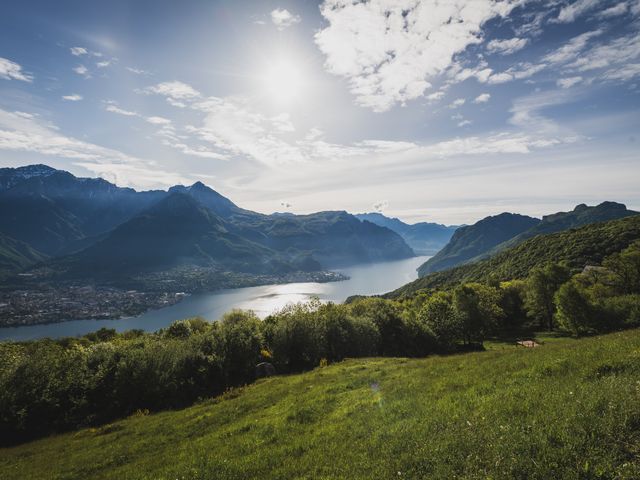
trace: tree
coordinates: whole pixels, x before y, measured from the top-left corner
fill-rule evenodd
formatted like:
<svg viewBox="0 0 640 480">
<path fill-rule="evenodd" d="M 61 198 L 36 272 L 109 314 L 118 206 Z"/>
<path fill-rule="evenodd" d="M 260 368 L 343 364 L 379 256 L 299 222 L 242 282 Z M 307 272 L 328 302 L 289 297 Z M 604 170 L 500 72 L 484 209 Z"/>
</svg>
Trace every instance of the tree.
<svg viewBox="0 0 640 480">
<path fill-rule="evenodd" d="M 251 311 L 233 310 L 225 314 L 220 322 L 220 327 L 217 333 L 219 340 L 218 356 L 223 359 L 224 366 L 229 384 L 234 385 L 246 383 L 253 379 L 255 372 L 255 365 L 260 362 L 263 345 L 263 341 L 261 320 Z"/>
<path fill-rule="evenodd" d="M 554 324 L 555 303 L 554 300 L 555 294 L 563 283 L 567 282 L 570 277 L 569 269 L 565 266 L 558 264 L 552 263 L 542 267 L 534 268 L 531 272 L 527 280 L 527 291 L 525 299 L 525 304 L 528 312 L 531 316 L 539 321 L 540 328 L 546 328 L 550 331 L 553 330 Z"/>
<path fill-rule="evenodd" d="M 557 306 L 557 319 L 560 327 L 576 335 L 596 332 L 598 329 L 598 313 L 594 305 L 590 302 L 587 291 L 579 282 L 574 279 L 562 285 L 557 292 L 555 296 L 555 302 Z"/>
<path fill-rule="evenodd" d="M 438 344 L 445 349 L 450 349 L 460 337 L 462 332 L 462 327 L 459 316 L 457 316 L 452 304 L 451 294 L 447 292 L 436 292 L 425 301 L 418 314 L 418 319 L 426 325 L 433 333 Z"/>
<path fill-rule="evenodd" d="M 606 258 L 603 262 L 603 266 L 612 274 L 613 284 L 618 292 L 622 294 L 633 294 L 640 293 L 640 241 L 634 243 L 620 253 L 615 253 Z"/>
<path fill-rule="evenodd" d="M 485 338 L 495 327 L 498 321 L 503 317 L 504 313 L 498 304 L 500 296 L 497 289 L 485 285 L 474 283 L 459 285 L 454 291 L 453 296 L 453 308 L 462 328 L 462 334 L 464 341 L 468 344 L 475 342 L 482 344 Z"/>
<path fill-rule="evenodd" d="M 519 280 L 513 280 L 501 283 L 499 288 L 500 296 L 499 304 L 504 313 L 503 321 L 501 327 L 507 329 L 519 328 L 525 323 L 527 315 L 524 300 L 526 292 L 526 282 Z"/>
<path fill-rule="evenodd" d="M 406 323 L 402 317 L 402 310 L 399 305 L 393 302 L 379 298 L 369 298 L 357 302 L 352 305 L 351 309 L 354 315 L 368 319 L 374 323 L 379 332 L 380 342 L 378 348 L 378 354 L 384 356 L 402 356 L 407 355 L 406 348 L 410 341 L 409 334 Z"/>
</svg>

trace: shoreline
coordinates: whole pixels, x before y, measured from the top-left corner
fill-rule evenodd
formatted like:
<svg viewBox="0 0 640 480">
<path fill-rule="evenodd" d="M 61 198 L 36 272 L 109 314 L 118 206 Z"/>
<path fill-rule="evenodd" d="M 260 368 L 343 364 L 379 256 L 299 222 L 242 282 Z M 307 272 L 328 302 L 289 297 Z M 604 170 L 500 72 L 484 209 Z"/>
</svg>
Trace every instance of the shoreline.
<svg viewBox="0 0 640 480">
<path fill-rule="evenodd" d="M 98 321 L 111 320 L 115 321 L 133 318 L 155 310 L 160 310 L 178 304 L 186 297 L 196 294 L 207 294 L 251 287 L 300 283 L 323 283 L 345 281 L 350 277 L 338 272 L 324 270 L 316 272 L 292 272 L 288 274 L 275 276 L 261 275 L 240 279 L 236 276 L 216 288 L 203 288 L 180 291 L 165 291 L 152 289 L 140 290 L 104 285 L 95 286 L 91 285 L 71 285 L 60 287 L 54 287 L 50 285 L 38 285 L 30 289 L 18 289 L 0 294 L 0 329 L 49 325 L 77 321 Z M 4 321 L 7 317 L 16 315 L 26 317 L 32 321 L 23 322 L 15 321 L 8 323 Z M 22 308 L 11 304 L 12 300 L 16 302 L 31 301 L 32 309 Z M 84 312 L 93 308 L 93 314 L 83 315 L 78 309 Z M 113 311 L 104 311 L 105 308 L 113 308 L 114 303 L 120 303 Z M 49 309 L 40 309 L 43 302 L 49 305 Z M 66 311 L 59 311 L 66 307 Z"/>
</svg>

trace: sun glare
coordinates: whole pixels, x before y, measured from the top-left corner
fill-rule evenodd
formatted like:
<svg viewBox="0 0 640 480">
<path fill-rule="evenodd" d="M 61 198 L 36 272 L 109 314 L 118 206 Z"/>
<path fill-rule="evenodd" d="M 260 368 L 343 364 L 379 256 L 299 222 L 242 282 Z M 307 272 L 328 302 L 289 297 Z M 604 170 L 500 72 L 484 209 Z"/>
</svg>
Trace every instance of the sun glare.
<svg viewBox="0 0 640 480">
<path fill-rule="evenodd" d="M 279 60 L 269 66 L 264 75 L 264 82 L 267 93 L 276 103 L 288 103 L 298 96 L 302 87 L 302 80 L 300 70 L 294 64 L 289 61 L 283 60 Z"/>
</svg>

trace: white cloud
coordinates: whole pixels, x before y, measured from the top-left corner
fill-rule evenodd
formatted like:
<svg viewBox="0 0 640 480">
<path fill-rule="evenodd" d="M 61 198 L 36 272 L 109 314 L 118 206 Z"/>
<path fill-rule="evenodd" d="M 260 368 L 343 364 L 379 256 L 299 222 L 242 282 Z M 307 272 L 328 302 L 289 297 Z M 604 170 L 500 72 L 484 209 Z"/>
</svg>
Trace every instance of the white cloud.
<svg viewBox="0 0 640 480">
<path fill-rule="evenodd" d="M 74 102 L 83 100 L 83 96 L 78 94 L 70 94 L 72 95 L 68 95 L 62 96 L 62 99 L 68 101 L 72 101 Z"/>
<path fill-rule="evenodd" d="M 570 23 L 580 16 L 598 6 L 598 5 L 603 0 L 577 0 L 561 9 L 555 21 L 561 23 Z"/>
<path fill-rule="evenodd" d="M 464 105 L 466 102 L 467 101 L 463 98 L 459 98 L 455 100 L 449 105 L 449 108 L 457 108 Z"/>
<path fill-rule="evenodd" d="M 269 167 L 266 171 L 289 172 L 294 163 L 302 166 L 292 170 L 308 171 L 320 165 L 336 165 L 348 158 L 359 164 L 364 161 L 369 162 L 365 168 L 373 168 L 377 162 L 391 164 L 398 155 L 414 158 L 446 158 L 451 156 L 506 153 L 527 153 L 534 149 L 547 147 L 565 142 L 566 138 L 548 134 L 550 132 L 504 133 L 480 137 L 459 138 L 433 144 L 421 145 L 414 142 L 398 140 L 368 139 L 347 144 L 331 143 L 324 139 L 324 133 L 316 127 L 300 133 L 297 140 L 289 138 L 296 128 L 288 115 L 267 116 L 255 110 L 255 102 L 248 98 L 240 97 L 230 97 L 224 98 L 200 96 L 184 99 L 183 107 L 205 114 L 201 125 L 188 125 L 179 135 L 173 127 L 157 132 L 165 138 L 163 143 L 186 153 L 185 141 L 191 138 L 205 143 L 211 147 L 202 150 L 202 156 L 215 156 L 225 160 L 235 157 L 250 159 Z M 458 114 L 454 118 L 461 127 L 468 125 L 470 121 Z M 168 97 L 172 94 L 170 89 L 157 89 Z M 458 106 L 464 104 L 464 98 L 453 102 Z"/>
<path fill-rule="evenodd" d="M 17 80 L 24 81 L 29 83 L 33 81 L 33 76 L 22 71 L 22 66 L 6 58 L 0 57 L 0 78 L 7 80 Z"/>
<path fill-rule="evenodd" d="M 30 113 L 19 111 L 14 111 L 13 114 L 22 118 L 29 119 L 34 119 L 38 117 L 38 114 Z"/>
<path fill-rule="evenodd" d="M 79 56 L 88 55 L 89 53 L 87 49 L 83 47 L 71 47 L 70 49 L 70 53 L 75 56 Z"/>
<path fill-rule="evenodd" d="M 547 91 L 541 91 L 516 99 L 510 111 L 512 115 L 508 122 L 528 132 L 534 132 L 547 138 L 561 139 L 565 142 L 571 142 L 577 137 L 576 133 L 540 113 L 551 107 L 570 103 L 575 101 L 583 93 L 572 89 L 568 90 L 564 89 L 560 90 L 555 89 Z"/>
<path fill-rule="evenodd" d="M 83 65 L 78 65 L 72 69 L 74 72 L 86 78 L 90 78 L 90 75 L 88 69 Z"/>
<path fill-rule="evenodd" d="M 193 183 L 193 179 L 185 177 L 177 173 L 162 170 L 156 163 L 151 161 L 134 163 L 127 162 L 123 163 L 104 161 L 97 162 L 81 161 L 76 161 L 74 165 L 81 167 L 93 173 L 93 175 L 103 178 L 115 184 L 122 186 L 128 186 L 143 189 L 150 189 L 165 188 L 179 184 L 187 185 Z"/>
<path fill-rule="evenodd" d="M 488 83 L 491 84 L 499 84 L 508 82 L 514 80 L 515 77 L 510 73 L 507 71 L 508 72 L 503 72 L 494 74 L 489 78 Z"/>
<path fill-rule="evenodd" d="M 427 100 L 431 102 L 439 100 L 444 97 L 445 93 L 445 92 L 441 90 L 427 95 L 426 98 Z"/>
<path fill-rule="evenodd" d="M 628 6 L 626 2 L 621 2 L 609 8 L 604 10 L 598 14 L 599 17 L 604 18 L 608 18 L 617 16 L 625 14 L 628 10 Z"/>
<path fill-rule="evenodd" d="M 573 38 L 561 47 L 555 50 L 549 54 L 543 57 L 542 61 L 546 63 L 558 64 L 559 63 L 565 63 L 577 57 L 587 45 L 590 40 L 602 34 L 604 32 L 600 29 L 583 33 Z"/>
<path fill-rule="evenodd" d="M 172 81 L 170 82 L 163 82 L 146 88 L 142 90 L 142 93 L 164 95 L 169 103 L 177 107 L 186 107 L 185 101 L 192 100 L 200 96 L 200 93 L 188 84 L 178 81 Z"/>
<path fill-rule="evenodd" d="M 576 76 L 574 77 L 570 77 L 558 79 L 556 83 L 562 88 L 569 88 L 581 82 L 584 79 L 580 76 Z"/>
<path fill-rule="evenodd" d="M 625 69 L 637 61 L 640 56 L 640 36 L 634 33 L 614 39 L 606 43 L 597 45 L 588 51 L 572 58 L 573 62 L 567 65 L 568 69 L 584 72 L 606 68 L 605 77 L 612 78 L 616 76 L 614 71 Z"/>
<path fill-rule="evenodd" d="M 272 23 L 280 30 L 287 28 L 301 21 L 300 15 L 295 15 L 291 13 L 285 9 L 275 9 L 270 13 Z"/>
<path fill-rule="evenodd" d="M 623 82 L 628 81 L 640 76 L 640 63 L 632 63 L 634 64 L 629 64 L 610 69 L 603 73 L 602 78 L 604 80 L 617 81 L 621 81 Z"/>
<path fill-rule="evenodd" d="M 459 122 L 458 122 L 457 126 L 460 127 L 461 127 L 467 126 L 473 123 L 469 120 L 465 119 Z"/>
<path fill-rule="evenodd" d="M 73 56 L 84 56 L 103 57 L 103 54 L 99 52 L 88 50 L 87 48 L 81 47 L 71 47 L 70 50 L 69 48 L 70 52 Z"/>
<path fill-rule="evenodd" d="M 166 118 L 158 116 L 148 116 L 150 117 L 145 117 L 145 120 L 149 123 L 156 125 L 167 125 L 172 124 L 170 120 Z"/>
<path fill-rule="evenodd" d="M 515 0 L 498 1 L 494 0 L 452 0 L 445 2 L 434 0 L 373 0 L 366 2 L 343 0 L 326 0 L 321 6 L 321 13 L 330 24 L 315 35 L 315 42 L 326 57 L 325 67 L 330 72 L 348 79 L 351 92 L 355 95 L 357 103 L 377 111 L 385 111 L 396 105 L 421 97 L 430 86 L 430 80 L 446 71 L 453 64 L 453 57 L 472 45 L 482 42 L 482 26 L 489 20 L 507 15 L 519 2 Z"/>
<path fill-rule="evenodd" d="M 105 61 L 97 62 L 96 65 L 99 68 L 105 68 L 111 65 L 112 64 L 112 60 L 109 60 Z"/>
<path fill-rule="evenodd" d="M 138 112 L 130 111 L 121 108 L 114 104 L 109 102 L 105 106 L 105 110 L 109 112 L 114 113 L 121 115 L 128 116 L 139 116 Z"/>
<path fill-rule="evenodd" d="M 105 103 L 105 110 L 109 112 L 125 116 L 136 117 L 144 119 L 147 122 L 154 125 L 166 126 L 171 124 L 171 120 L 164 117 L 158 116 L 146 116 L 142 115 L 137 112 L 124 109 L 120 108 L 115 102 L 109 101 Z"/>
<path fill-rule="evenodd" d="M 474 103 L 478 104 L 481 103 L 485 103 L 489 101 L 491 97 L 492 96 L 488 93 L 483 93 L 479 95 L 474 99 Z"/>
<path fill-rule="evenodd" d="M 500 40 L 496 39 L 491 41 L 487 44 L 487 48 L 488 52 L 493 53 L 497 53 L 502 55 L 506 55 L 515 53 L 523 48 L 528 44 L 529 40 L 528 38 L 523 38 L 513 37 L 515 38 Z"/>
<path fill-rule="evenodd" d="M 151 72 L 145 70 L 132 67 L 126 67 L 126 70 L 137 75 L 151 75 Z"/>
<path fill-rule="evenodd" d="M 554 66 L 566 64 L 581 56 L 591 40 L 596 37 L 602 34 L 602 29 L 592 31 L 583 33 L 573 38 L 560 47 L 543 56 L 538 63 L 521 62 L 503 72 L 496 73 L 492 74 L 488 80 L 488 84 L 499 84 L 517 80 L 527 79 L 540 72 Z"/>
<path fill-rule="evenodd" d="M 75 164 L 83 167 L 118 184 L 149 188 L 156 187 L 164 187 L 188 180 L 179 175 L 164 171 L 154 162 L 137 158 L 115 150 L 65 136 L 56 126 L 45 122 L 34 115 L 13 113 L 0 109 L 0 150 L 28 152 L 54 158 L 61 158 L 73 160 Z"/>
<path fill-rule="evenodd" d="M 288 113 L 283 113 L 278 115 L 271 118 L 275 128 L 279 131 L 284 133 L 289 132 L 294 132 L 295 128 Z"/>
<path fill-rule="evenodd" d="M 483 83 L 487 82 L 493 72 L 492 68 L 488 68 L 486 61 L 481 61 L 475 68 L 461 68 L 458 64 L 454 64 L 448 71 L 448 75 L 453 78 L 453 83 L 457 83 L 462 82 L 470 78 L 476 78 L 477 82 Z"/>
</svg>

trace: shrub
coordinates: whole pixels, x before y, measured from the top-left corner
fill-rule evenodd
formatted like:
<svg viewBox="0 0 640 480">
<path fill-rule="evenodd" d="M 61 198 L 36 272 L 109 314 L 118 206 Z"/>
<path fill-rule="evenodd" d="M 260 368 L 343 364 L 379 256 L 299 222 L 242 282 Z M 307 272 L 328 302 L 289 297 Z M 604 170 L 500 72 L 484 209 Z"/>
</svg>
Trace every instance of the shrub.
<svg viewBox="0 0 640 480">
<path fill-rule="evenodd" d="M 164 334 L 168 337 L 175 338 L 186 338 L 192 335 L 193 330 L 191 324 L 188 320 L 181 320 L 173 322 L 166 330 Z"/>
</svg>

